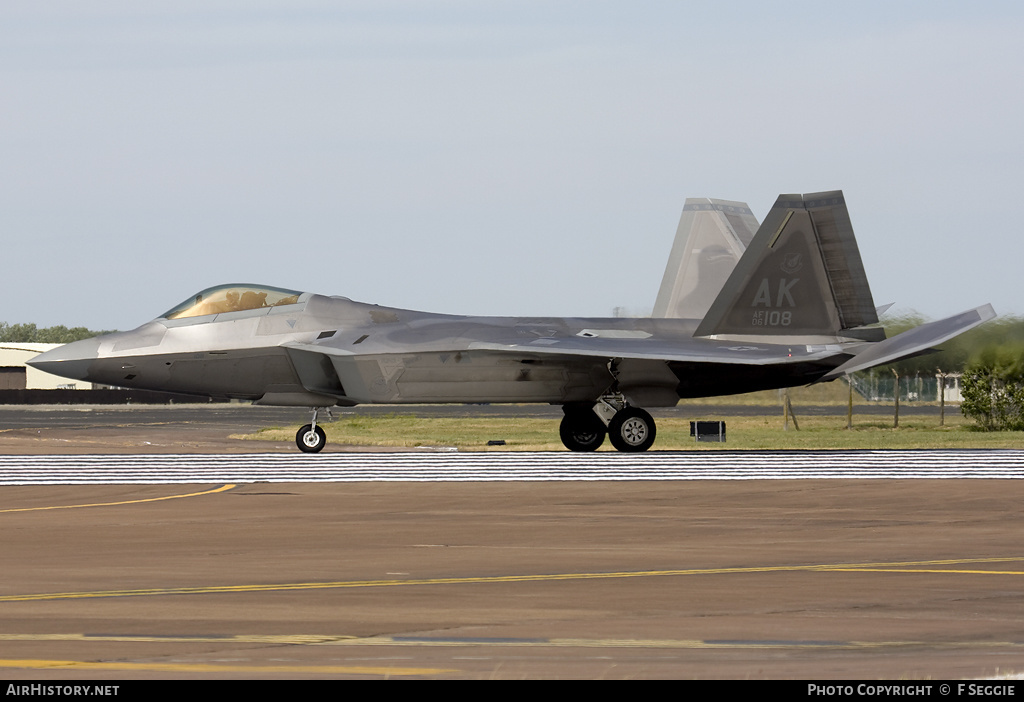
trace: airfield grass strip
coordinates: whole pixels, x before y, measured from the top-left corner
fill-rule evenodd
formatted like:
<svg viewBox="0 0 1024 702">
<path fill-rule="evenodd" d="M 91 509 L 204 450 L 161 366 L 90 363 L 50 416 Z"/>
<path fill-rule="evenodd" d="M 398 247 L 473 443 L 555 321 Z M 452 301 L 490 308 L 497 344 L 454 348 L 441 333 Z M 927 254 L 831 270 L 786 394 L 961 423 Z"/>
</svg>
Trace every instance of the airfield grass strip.
<svg viewBox="0 0 1024 702">
<path fill-rule="evenodd" d="M 788 431 L 784 430 L 781 408 L 751 408 L 759 415 L 722 417 L 727 423 L 727 443 L 695 443 L 689 432 L 689 419 L 666 418 L 657 420 L 656 450 L 700 450 L 873 449 L 939 449 L 1024 448 L 1024 432 L 981 432 L 955 410 L 946 412 L 945 426 L 939 426 L 938 416 L 901 416 L 899 429 L 892 429 L 892 417 L 884 415 L 854 415 L 854 428 L 848 431 L 845 416 L 799 416 L 799 432 L 790 423 Z M 383 416 L 342 415 L 334 422 L 322 423 L 330 442 L 337 445 L 389 447 L 454 447 L 461 451 L 565 451 L 558 437 L 558 419 L 541 418 L 451 417 L 421 417 L 411 408 Z M 268 428 L 239 438 L 274 441 L 293 441 L 298 425 L 286 427 Z M 487 446 L 491 440 L 503 440 L 505 445 Z M 691 419 L 718 419 L 710 416 L 695 416 Z M 601 450 L 613 450 L 607 441 Z"/>
</svg>

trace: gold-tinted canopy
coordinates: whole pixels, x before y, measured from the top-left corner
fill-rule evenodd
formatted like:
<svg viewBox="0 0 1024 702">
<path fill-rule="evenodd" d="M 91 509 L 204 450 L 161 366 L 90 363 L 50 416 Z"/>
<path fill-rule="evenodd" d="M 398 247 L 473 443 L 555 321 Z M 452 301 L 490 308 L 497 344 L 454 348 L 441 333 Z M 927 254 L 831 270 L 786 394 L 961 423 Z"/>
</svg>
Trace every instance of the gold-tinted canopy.
<svg viewBox="0 0 1024 702">
<path fill-rule="evenodd" d="M 209 288 L 194 295 L 161 316 L 167 319 L 177 319 L 295 304 L 303 293 L 299 291 L 264 286 L 241 284 L 229 284 Z"/>
</svg>

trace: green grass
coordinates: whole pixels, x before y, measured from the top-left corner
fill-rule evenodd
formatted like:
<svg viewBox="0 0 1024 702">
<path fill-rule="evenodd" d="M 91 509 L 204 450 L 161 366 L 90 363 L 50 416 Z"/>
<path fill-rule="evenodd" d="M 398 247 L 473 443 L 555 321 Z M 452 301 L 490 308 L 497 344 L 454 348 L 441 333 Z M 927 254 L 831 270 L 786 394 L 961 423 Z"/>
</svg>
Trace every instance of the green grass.
<svg viewBox="0 0 1024 702">
<path fill-rule="evenodd" d="M 901 417 L 899 429 L 893 429 L 891 415 L 854 415 L 854 429 L 846 430 L 846 416 L 800 417 L 797 409 L 800 429 L 784 431 L 781 407 L 771 416 L 727 417 L 727 443 L 695 443 L 689 435 L 689 420 L 659 419 L 655 450 L 723 450 L 841 449 L 1024 448 L 1024 432 L 980 432 L 954 408 L 947 409 L 945 426 L 940 428 L 937 417 Z M 492 418 L 429 418 L 403 413 L 375 417 L 349 415 L 338 421 L 322 424 L 331 444 L 374 447 L 456 447 L 461 451 L 565 451 L 558 437 L 558 420 L 525 417 L 520 419 Z M 292 442 L 298 425 L 290 427 L 266 429 L 243 438 Z M 505 440 L 505 446 L 488 447 L 487 440 Z M 613 450 L 607 441 L 601 450 Z M 761 407 L 757 412 L 777 410 Z"/>
</svg>

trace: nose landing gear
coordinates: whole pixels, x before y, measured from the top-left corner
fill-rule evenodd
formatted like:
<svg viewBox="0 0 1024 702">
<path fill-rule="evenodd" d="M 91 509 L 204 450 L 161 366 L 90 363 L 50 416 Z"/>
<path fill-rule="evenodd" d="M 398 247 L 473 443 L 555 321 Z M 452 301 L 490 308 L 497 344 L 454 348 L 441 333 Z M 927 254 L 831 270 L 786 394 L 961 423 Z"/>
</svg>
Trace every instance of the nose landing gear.
<svg viewBox="0 0 1024 702">
<path fill-rule="evenodd" d="M 322 427 L 316 425 L 319 408 L 312 408 L 312 422 L 300 428 L 296 435 L 296 445 L 302 452 L 309 453 L 316 453 L 321 451 L 326 444 L 326 434 Z M 333 418 L 331 414 L 330 408 L 325 408 L 329 417 Z"/>
</svg>

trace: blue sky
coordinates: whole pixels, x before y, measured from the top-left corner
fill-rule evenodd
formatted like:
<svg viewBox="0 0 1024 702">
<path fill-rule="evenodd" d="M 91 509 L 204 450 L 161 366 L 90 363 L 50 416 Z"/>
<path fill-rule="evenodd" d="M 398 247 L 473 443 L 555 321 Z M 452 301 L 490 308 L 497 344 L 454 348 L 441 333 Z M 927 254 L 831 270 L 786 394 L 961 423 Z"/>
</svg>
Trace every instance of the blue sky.
<svg viewBox="0 0 1024 702">
<path fill-rule="evenodd" d="M 1021 131 L 1024 114 L 1024 5 L 1007 2 L 502 2 L 420 1 L 266 2 L 8 2 L 0 6 L 0 226 L 5 256 L 0 321 L 131 329 L 205 287 L 226 282 L 257 282 L 403 307 L 464 314 L 607 316 L 618 306 L 642 313 L 652 307 L 685 197 L 743 199 L 762 219 L 779 193 L 844 189 L 875 300 L 937 317 L 991 301 L 1000 313 L 1024 314 L 1017 206 L 1024 177 Z"/>
</svg>

